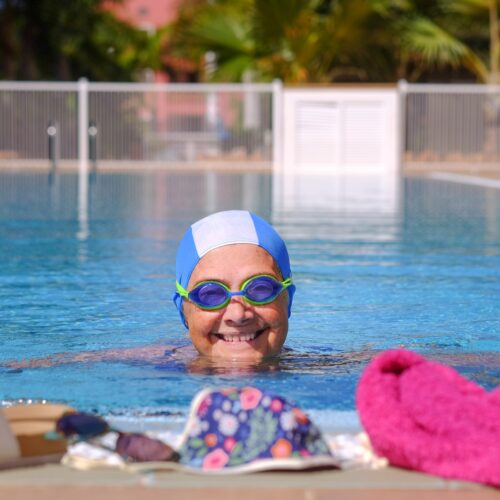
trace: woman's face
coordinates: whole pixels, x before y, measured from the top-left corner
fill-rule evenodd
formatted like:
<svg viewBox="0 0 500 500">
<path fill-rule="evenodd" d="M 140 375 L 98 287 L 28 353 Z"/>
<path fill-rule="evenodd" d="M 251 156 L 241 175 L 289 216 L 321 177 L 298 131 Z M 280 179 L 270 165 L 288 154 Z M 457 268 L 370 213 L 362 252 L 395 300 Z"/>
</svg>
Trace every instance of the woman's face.
<svg viewBox="0 0 500 500">
<path fill-rule="evenodd" d="M 249 303 L 241 296 L 233 296 L 228 305 L 220 310 L 210 311 L 202 310 L 188 300 L 184 300 L 184 312 L 193 344 L 200 354 L 208 356 L 229 359 L 261 360 L 278 354 L 283 346 L 288 330 L 288 294 L 285 290 L 270 304 L 255 306 Z M 259 246 L 251 244 L 233 244 L 213 249 L 200 259 L 190 278 L 187 289 L 192 290 L 200 281 L 215 280 L 225 283 L 232 291 L 239 291 L 243 283 L 250 277 L 261 274 L 272 275 L 281 281 L 282 277 L 271 255 Z"/>
</svg>

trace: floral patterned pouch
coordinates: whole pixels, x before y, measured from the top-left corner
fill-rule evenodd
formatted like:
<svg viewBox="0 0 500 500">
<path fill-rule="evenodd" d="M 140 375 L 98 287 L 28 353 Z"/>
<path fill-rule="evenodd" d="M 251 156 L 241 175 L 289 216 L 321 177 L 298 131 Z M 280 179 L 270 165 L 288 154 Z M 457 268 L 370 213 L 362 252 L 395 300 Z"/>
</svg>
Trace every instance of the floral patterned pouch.
<svg viewBox="0 0 500 500">
<path fill-rule="evenodd" d="M 180 463 L 193 471 L 206 472 L 234 473 L 276 469 L 300 469 L 338 466 L 319 430 L 300 409 L 282 397 L 254 387 L 210 389 L 202 390 L 193 400 L 188 421 L 185 428 L 178 451 L 181 457 Z"/>
</svg>

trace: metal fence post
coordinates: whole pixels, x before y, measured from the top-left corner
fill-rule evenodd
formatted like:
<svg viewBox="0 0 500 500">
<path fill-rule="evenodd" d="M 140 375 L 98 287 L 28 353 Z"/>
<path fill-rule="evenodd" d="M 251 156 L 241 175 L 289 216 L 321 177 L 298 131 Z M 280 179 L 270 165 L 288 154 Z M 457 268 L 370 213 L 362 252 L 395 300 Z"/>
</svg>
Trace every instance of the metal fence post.
<svg viewBox="0 0 500 500">
<path fill-rule="evenodd" d="M 57 122 L 51 120 L 47 126 L 48 146 L 48 154 L 51 167 L 51 173 L 53 176 L 58 167 L 60 156 L 60 146 L 59 127 Z"/>
<path fill-rule="evenodd" d="M 272 159 L 273 161 L 273 169 L 275 172 L 282 168 L 283 150 L 283 133 L 282 129 L 283 111 L 282 101 L 283 95 L 283 86 L 281 80 L 275 79 L 272 83 L 272 123 L 273 145 Z"/>
<path fill-rule="evenodd" d="M 96 124 L 94 121 L 90 121 L 88 129 L 88 138 L 89 156 L 91 164 L 91 175 L 95 175 L 97 170 L 97 141 L 98 129 Z"/>
</svg>

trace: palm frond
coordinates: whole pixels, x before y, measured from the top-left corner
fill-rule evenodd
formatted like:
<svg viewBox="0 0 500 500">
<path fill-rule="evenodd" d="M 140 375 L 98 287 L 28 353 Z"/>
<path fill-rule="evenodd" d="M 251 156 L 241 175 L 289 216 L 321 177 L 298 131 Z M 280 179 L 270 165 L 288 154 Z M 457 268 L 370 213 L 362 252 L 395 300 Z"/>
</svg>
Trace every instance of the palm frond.
<svg viewBox="0 0 500 500">
<path fill-rule="evenodd" d="M 492 0 L 440 0 L 439 4 L 443 11 L 453 13 L 457 13 L 466 16 L 481 16 L 488 15 L 488 11 Z M 496 0 L 498 5 L 500 6 L 500 1 Z"/>
<path fill-rule="evenodd" d="M 465 66 L 483 80 L 487 78 L 487 68 L 483 61 L 475 54 L 471 50 L 467 45 L 427 18 L 417 17 L 406 22 L 401 27 L 402 39 L 401 37 L 402 50 L 406 52 L 410 60 L 419 61 L 430 66 L 444 66 L 459 67 L 461 64 Z"/>
<path fill-rule="evenodd" d="M 223 11 L 221 12 L 210 9 L 196 19 L 187 31 L 186 36 L 191 43 L 205 46 L 207 49 L 217 51 L 221 50 L 230 52 L 251 54 L 254 49 L 254 43 L 250 35 L 250 29 L 247 23 L 243 23 L 238 19 Z"/>
<path fill-rule="evenodd" d="M 216 69 L 212 77 L 212 81 L 241 81 L 243 75 L 246 71 L 255 67 L 255 60 L 253 57 L 245 55 L 239 55 L 219 62 Z"/>
<path fill-rule="evenodd" d="M 391 17 L 395 14 L 400 14 L 406 12 L 411 12 L 414 8 L 412 0 L 371 0 L 371 5 L 373 12 L 385 18 Z"/>
<path fill-rule="evenodd" d="M 403 49 L 425 62 L 429 64 L 458 66 L 468 49 L 462 42 L 434 23 L 428 18 L 418 17 L 405 22 L 405 27 L 401 30 L 402 36 L 401 40 Z"/>
</svg>

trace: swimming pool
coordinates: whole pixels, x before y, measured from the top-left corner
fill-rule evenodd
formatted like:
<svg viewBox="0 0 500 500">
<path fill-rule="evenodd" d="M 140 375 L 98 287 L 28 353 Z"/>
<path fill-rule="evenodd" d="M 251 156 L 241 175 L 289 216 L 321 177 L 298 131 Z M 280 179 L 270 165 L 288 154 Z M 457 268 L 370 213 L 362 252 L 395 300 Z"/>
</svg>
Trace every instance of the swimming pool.
<svg viewBox="0 0 500 500">
<path fill-rule="evenodd" d="M 0 361 L 42 357 L 56 353 L 139 346 L 161 342 L 167 345 L 183 345 L 188 341 L 171 300 L 174 278 L 174 258 L 177 241 L 191 222 L 213 211 L 234 208 L 250 209 L 273 222 L 288 243 L 297 289 L 287 346 L 292 348 L 276 366 L 253 374 L 209 369 L 193 373 L 180 360 L 151 365 L 140 360 L 64 365 L 43 369 L 0 370 L 0 399 L 4 404 L 21 398 L 60 400 L 85 410 L 132 418 L 143 415 L 163 421 L 183 420 L 193 395 L 204 386 L 261 384 L 297 402 L 327 424 L 353 418 L 355 385 L 367 358 L 375 351 L 402 345 L 456 366 L 461 372 L 489 388 L 500 383 L 500 190 L 420 178 L 390 179 L 311 177 L 290 181 L 262 173 L 169 172 L 100 174 L 90 183 L 87 213 L 79 212 L 77 175 L 64 172 L 50 182 L 46 173 L 18 173 L 0 172 Z"/>
</svg>

